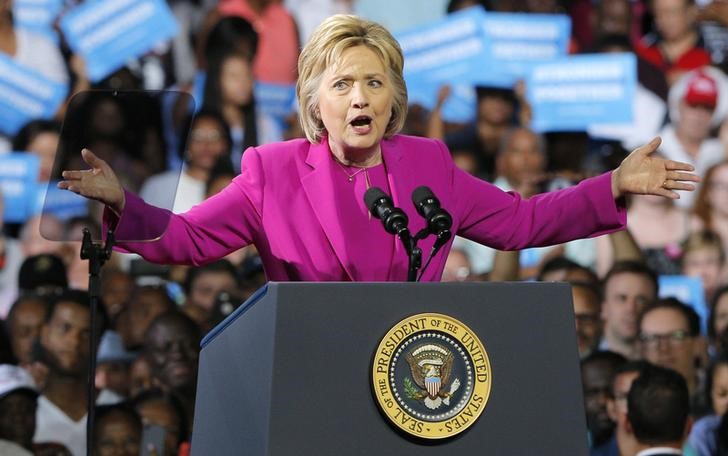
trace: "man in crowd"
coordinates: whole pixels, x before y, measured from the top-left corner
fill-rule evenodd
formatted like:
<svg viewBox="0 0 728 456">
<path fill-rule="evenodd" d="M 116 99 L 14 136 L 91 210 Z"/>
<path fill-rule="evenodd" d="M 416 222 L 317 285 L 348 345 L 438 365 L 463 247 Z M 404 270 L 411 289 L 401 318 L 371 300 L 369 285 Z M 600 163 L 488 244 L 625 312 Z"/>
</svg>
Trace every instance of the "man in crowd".
<svg viewBox="0 0 728 456">
<path fill-rule="evenodd" d="M 653 0 L 651 4 L 654 17 L 655 31 L 645 37 L 637 50 L 638 54 L 656 66 L 664 72 L 670 86 L 687 71 L 711 64 L 711 57 L 703 47 L 703 41 L 697 26 L 698 7 L 695 0 Z"/>
<path fill-rule="evenodd" d="M 713 115 L 718 104 L 719 94 L 719 84 L 715 77 L 715 72 L 720 73 L 720 70 L 705 68 L 689 73 L 685 81 L 680 81 L 671 88 L 670 100 L 677 99 L 677 105 L 671 101 L 670 112 L 670 123 L 665 126 L 660 133 L 662 140 L 660 151 L 666 158 L 693 164 L 696 174 L 704 176 L 708 168 L 724 159 L 724 152 L 720 140 L 711 137 L 711 129 L 716 126 L 713 122 Z M 675 203 L 687 209 L 691 208 L 695 198 L 694 192 L 680 191 L 680 199 Z"/>
<path fill-rule="evenodd" d="M 619 367 L 627 361 L 622 355 L 607 351 L 596 351 L 583 360 L 581 364 L 581 372 L 588 429 L 591 437 L 592 447 L 600 447 L 611 439 L 615 425 L 610 419 L 607 413 L 607 404 L 612 392 L 612 378 Z"/>
<path fill-rule="evenodd" d="M 233 295 L 238 295 L 236 270 L 230 262 L 223 259 L 202 266 L 189 269 L 184 286 L 187 299 L 182 310 L 201 327 L 206 327 L 217 297 L 222 292 L 227 292 Z"/>
<path fill-rule="evenodd" d="M 32 350 L 33 344 L 39 335 L 42 326 L 46 316 L 47 308 L 47 304 L 44 297 L 32 295 L 28 295 L 17 299 L 11 308 L 5 321 L 8 331 L 13 353 L 18 363 L 22 365 L 29 365 L 34 362 Z"/>
<path fill-rule="evenodd" d="M 157 317 L 151 324 L 145 335 L 145 352 L 151 368 L 152 374 L 164 391 L 176 397 L 184 407 L 186 422 L 192 422 L 194 407 L 201 334 L 199 326 L 185 314 L 179 311 L 173 310 Z"/>
<path fill-rule="evenodd" d="M 639 336 L 641 351 L 644 359 L 656 365 L 672 369 L 676 371 L 683 376 L 691 395 L 695 398 L 698 388 L 697 361 L 704 358 L 703 353 L 706 349 L 705 341 L 700 335 L 699 317 L 693 309 L 674 298 L 669 298 L 660 300 L 644 309 L 639 320 Z"/>
<path fill-rule="evenodd" d="M 144 342 L 144 336 L 152 321 L 160 315 L 174 308 L 175 304 L 169 296 L 165 288 L 160 286 L 145 285 L 135 288 L 128 303 L 122 310 L 118 317 L 116 328 L 123 342 L 124 348 L 131 351 L 140 350 Z"/>
<path fill-rule="evenodd" d="M 638 316 L 646 305 L 656 299 L 658 292 L 658 285 L 657 278 L 654 272 L 641 262 L 631 261 L 617 262 L 606 275 L 603 282 L 602 318 L 604 322 L 604 335 L 599 349 L 607 349 L 621 354 L 629 359 L 635 359 L 639 357 L 636 341 L 638 333 Z"/>
<path fill-rule="evenodd" d="M 40 343 L 42 360 L 49 370 L 46 384 L 39 398 L 36 419 L 37 425 L 34 442 L 49 441 L 63 443 L 74 456 L 86 455 L 87 374 L 89 357 L 90 317 L 90 306 L 88 293 L 78 290 L 66 290 L 60 295 L 51 300 L 46 317 L 40 333 Z M 100 327 L 102 319 L 95 323 Z"/>
<path fill-rule="evenodd" d="M 33 454 L 33 435 L 35 431 L 36 409 L 38 393 L 31 377 L 26 371 L 19 367 L 3 363 L 0 367 L 0 454 L 7 456 L 29 456 Z"/>
<path fill-rule="evenodd" d="M 632 383 L 627 400 L 628 407 L 626 427 L 634 436 L 636 443 L 636 456 L 654 456 L 681 455 L 683 444 L 688 435 L 692 422 L 690 415 L 690 402 L 688 390 L 685 380 L 681 375 L 673 370 L 660 367 L 652 366 L 641 373 Z"/>
<path fill-rule="evenodd" d="M 572 295 L 575 318 L 578 349 L 580 357 L 584 358 L 597 349 L 602 335 L 601 304 L 601 293 L 597 286 L 586 282 L 572 282 Z"/>
<path fill-rule="evenodd" d="M 645 361 L 642 360 L 638 361 L 630 361 L 617 368 L 614 375 L 612 383 L 612 393 L 607 403 L 607 412 L 610 419 L 615 424 L 614 437 L 600 447 L 593 448 L 589 456 L 608 456 L 631 455 L 636 453 L 637 443 L 634 438 L 634 435 L 627 431 L 625 427 L 627 412 L 627 397 L 632 383 L 640 374 L 640 373 L 651 365 Z"/>
</svg>

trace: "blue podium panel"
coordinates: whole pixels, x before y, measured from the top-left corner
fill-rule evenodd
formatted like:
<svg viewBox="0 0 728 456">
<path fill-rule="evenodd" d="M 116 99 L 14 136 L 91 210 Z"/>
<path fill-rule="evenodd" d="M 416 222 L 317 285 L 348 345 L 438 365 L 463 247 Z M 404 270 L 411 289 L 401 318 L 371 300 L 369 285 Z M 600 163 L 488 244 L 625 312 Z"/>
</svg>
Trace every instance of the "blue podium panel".
<svg viewBox="0 0 728 456">
<path fill-rule="evenodd" d="M 441 455 L 445 454 L 542 455 L 587 455 L 587 438 L 571 294 L 568 284 L 518 283 L 418 284 L 404 283 L 269 283 L 203 340 L 192 446 L 194 455 Z M 371 382 L 375 352 L 384 335 L 402 319 L 421 313 L 438 313 L 451 316 L 469 327 L 484 345 L 490 361 L 491 390 L 482 414 L 466 431 L 451 439 L 425 442 L 408 436 L 392 426 L 378 408 Z"/>
</svg>

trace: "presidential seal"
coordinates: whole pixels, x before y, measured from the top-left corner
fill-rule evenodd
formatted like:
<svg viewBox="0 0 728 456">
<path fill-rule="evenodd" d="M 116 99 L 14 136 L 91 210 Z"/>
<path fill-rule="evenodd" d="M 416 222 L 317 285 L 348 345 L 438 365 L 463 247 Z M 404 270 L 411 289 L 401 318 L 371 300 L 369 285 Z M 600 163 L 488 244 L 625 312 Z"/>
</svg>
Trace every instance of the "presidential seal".
<svg viewBox="0 0 728 456">
<path fill-rule="evenodd" d="M 409 435 L 424 439 L 444 439 L 457 435 L 472 425 L 484 410 L 490 393 L 492 377 L 490 363 L 484 346 L 475 333 L 460 321 L 443 314 L 423 313 L 406 318 L 392 327 L 379 344 L 373 360 L 372 373 L 373 392 L 379 407 L 392 424 Z"/>
</svg>

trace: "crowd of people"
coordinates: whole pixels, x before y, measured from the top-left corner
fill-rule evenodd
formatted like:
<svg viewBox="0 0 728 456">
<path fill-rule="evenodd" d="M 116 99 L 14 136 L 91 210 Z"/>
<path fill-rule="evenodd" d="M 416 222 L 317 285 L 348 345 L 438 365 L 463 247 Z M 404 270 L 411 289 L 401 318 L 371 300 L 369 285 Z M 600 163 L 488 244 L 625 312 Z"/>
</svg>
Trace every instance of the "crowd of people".
<svg viewBox="0 0 728 456">
<path fill-rule="evenodd" d="M 532 112 L 522 82 L 509 89 L 478 86 L 475 119 L 467 124 L 451 123 L 441 116 L 451 90 L 445 85 L 433 110 L 410 105 L 401 133 L 444 140 L 458 168 L 525 198 L 567 187 L 616 167 L 633 149 L 659 135 L 663 141 L 656 155 L 692 164 L 702 180 L 696 192 L 681 191 L 677 200 L 647 194 L 627 196 L 627 230 L 547 247 L 502 252 L 458 237 L 446 261 L 442 281 L 565 281 L 571 283 L 589 443 L 593 455 L 635 455 L 651 446 L 700 455 L 728 454 L 728 78 L 728 2 L 724 0 L 552 0 L 548 1 L 450 0 L 442 16 L 478 4 L 488 11 L 570 15 L 572 23 L 571 53 L 632 52 L 638 57 L 638 81 L 633 124 L 607 135 L 604 130 L 538 133 L 529 128 Z M 204 266 L 154 265 L 135 255 L 115 252 L 103 270 L 99 317 L 92 323 L 88 291 L 88 261 L 80 259 L 80 227 L 99 223 L 90 215 L 62 221 L 51 214 L 35 214 L 22 223 L 4 223 L 0 212 L 0 454 L 84 454 L 86 450 L 86 411 L 89 400 L 98 405 L 93 454 L 139 454 L 144 425 L 163 427 L 165 455 L 188 454 L 192 428 L 200 338 L 267 281 L 262 261 L 255 247 L 246 247 Z M 255 104 L 254 83 L 296 84 L 298 54 L 318 23 L 334 13 L 353 13 L 364 0 L 167 0 L 181 28 L 177 37 L 97 82 L 88 81 L 83 60 L 60 38 L 57 43 L 14 26 L 11 0 L 0 0 L 0 53 L 69 87 L 69 96 L 54 119 L 33 119 L 12 136 L 0 136 L 0 153 L 36 154 L 40 159 L 39 183 L 52 180 L 69 162 L 53 165 L 59 148 L 77 156 L 82 147 L 109 161 L 126 189 L 180 214 L 223 190 L 240 172 L 243 152 L 249 147 L 305 136 L 295 110 L 285 118 L 275 118 Z M 107 95 L 72 100 L 72 95 L 87 89 L 169 89 L 168 95 L 131 105 Z M 660 290 L 662 276 L 698 277 L 701 290 L 692 296 L 668 296 Z M 96 398 L 86 397 L 86 371 L 90 356 L 96 356 Z M 61 123 L 90 125 L 83 137 L 62 138 Z M 91 324 L 102 334 L 96 354 L 87 352 Z M 68 8 L 83 1 L 66 0 Z M 185 93 L 194 94 L 194 108 Z"/>
</svg>

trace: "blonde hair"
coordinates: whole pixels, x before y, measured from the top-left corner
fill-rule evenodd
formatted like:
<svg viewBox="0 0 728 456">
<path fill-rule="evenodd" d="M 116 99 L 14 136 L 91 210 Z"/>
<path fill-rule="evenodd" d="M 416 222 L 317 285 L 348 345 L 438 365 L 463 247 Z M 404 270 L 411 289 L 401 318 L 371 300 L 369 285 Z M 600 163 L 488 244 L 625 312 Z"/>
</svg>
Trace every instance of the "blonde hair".
<svg viewBox="0 0 728 456">
<path fill-rule="evenodd" d="M 725 257 L 726 253 L 719 235 L 713 231 L 707 230 L 692 232 L 682 244 L 682 258 L 683 260 L 688 253 L 698 250 L 705 249 L 711 249 L 719 253 L 719 264 L 723 265 L 725 261 Z"/>
<path fill-rule="evenodd" d="M 361 45 L 366 46 L 377 54 L 388 71 L 388 75 L 393 87 L 392 113 L 384 137 L 389 138 L 401 130 L 404 124 L 407 110 L 407 92 L 403 74 L 404 59 L 400 46 L 391 34 L 381 25 L 355 16 L 342 14 L 331 16 L 319 25 L 301 52 L 298 61 L 298 78 L 296 86 L 296 92 L 299 104 L 299 114 L 301 125 L 309 141 L 313 143 L 319 142 L 325 130 L 324 125 L 318 113 L 318 91 L 323 74 L 327 68 L 335 64 L 345 50 Z"/>
</svg>

